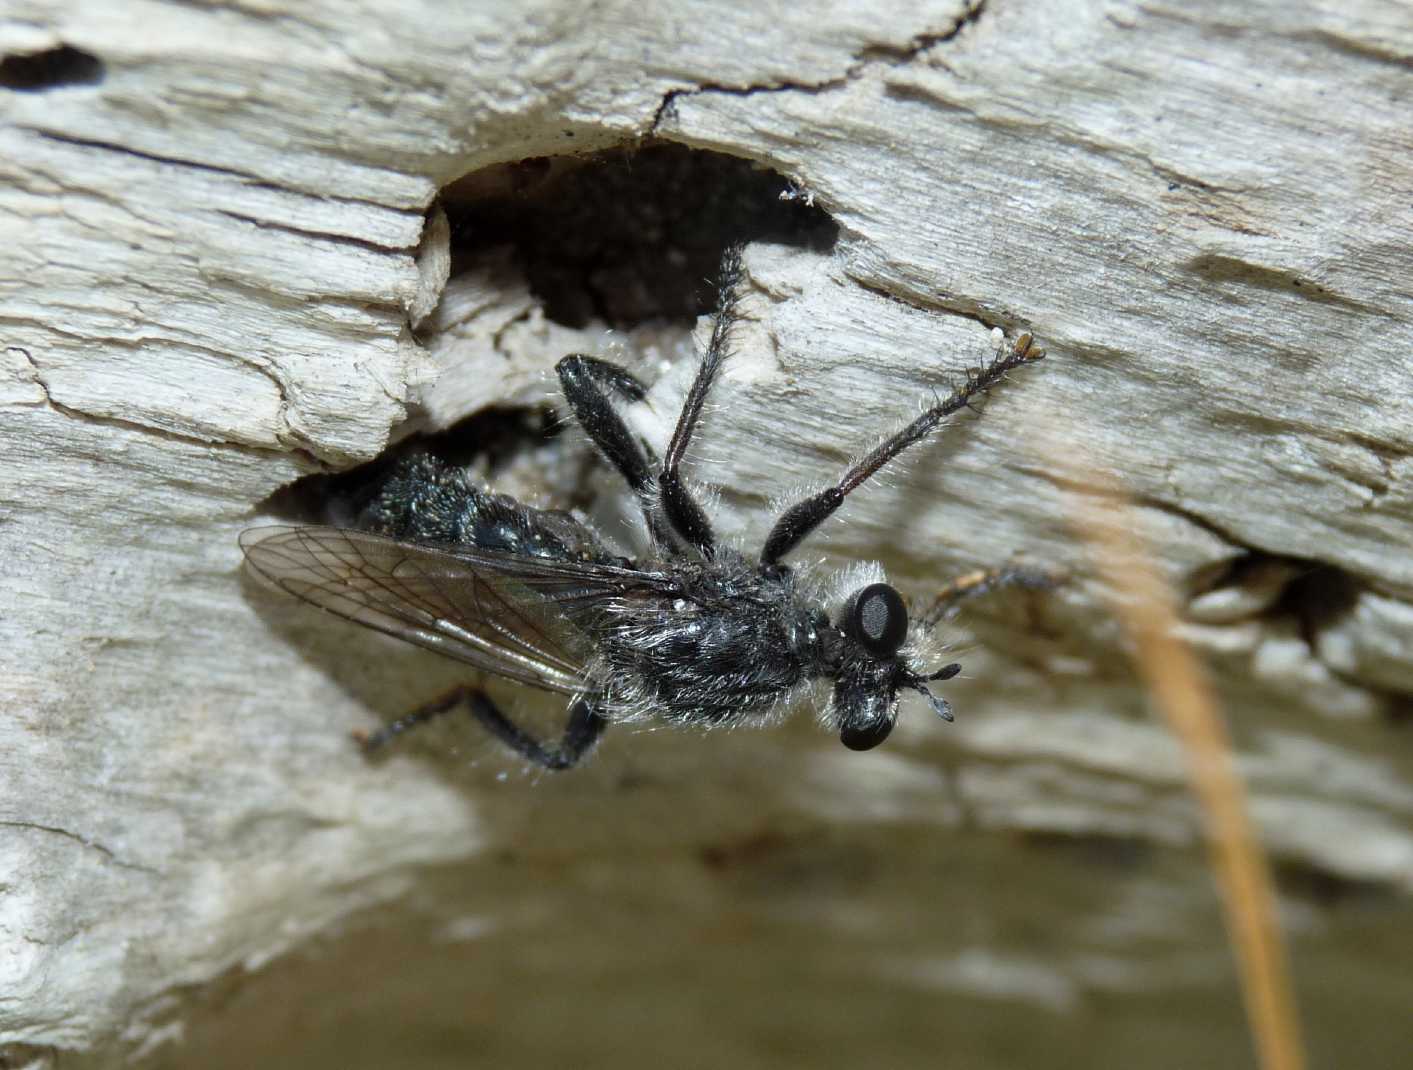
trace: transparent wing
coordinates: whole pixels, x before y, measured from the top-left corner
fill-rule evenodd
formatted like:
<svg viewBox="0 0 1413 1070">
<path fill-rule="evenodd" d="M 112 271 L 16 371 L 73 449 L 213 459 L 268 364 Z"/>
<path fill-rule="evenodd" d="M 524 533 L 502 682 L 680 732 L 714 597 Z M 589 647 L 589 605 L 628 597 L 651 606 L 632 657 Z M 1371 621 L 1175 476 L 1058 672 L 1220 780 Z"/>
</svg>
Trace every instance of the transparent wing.
<svg viewBox="0 0 1413 1070">
<path fill-rule="evenodd" d="M 275 526 L 246 530 L 239 540 L 250 568 L 274 586 L 349 620 L 522 683 L 565 694 L 583 692 L 594 644 L 574 620 L 582 621 L 613 598 L 670 597 L 676 589 L 662 575 L 609 565 L 555 561 L 459 547 L 435 547 L 339 528 Z"/>
</svg>

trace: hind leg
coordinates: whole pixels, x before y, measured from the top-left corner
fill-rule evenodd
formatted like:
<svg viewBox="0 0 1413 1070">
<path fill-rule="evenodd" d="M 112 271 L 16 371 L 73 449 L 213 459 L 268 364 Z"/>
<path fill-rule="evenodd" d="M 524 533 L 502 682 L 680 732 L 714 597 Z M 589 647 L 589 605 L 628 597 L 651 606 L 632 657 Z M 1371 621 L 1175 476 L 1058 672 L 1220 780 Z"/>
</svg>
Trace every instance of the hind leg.
<svg viewBox="0 0 1413 1070">
<path fill-rule="evenodd" d="M 495 737 L 529 761 L 548 769 L 560 770 L 572 767 L 589 751 L 601 735 L 608 722 L 598 713 L 596 704 L 590 697 L 578 696 L 571 705 L 568 722 L 558 744 L 547 745 L 536 739 L 506 716 L 481 689 L 463 684 L 373 733 L 354 733 L 366 754 L 372 754 L 395 738 L 454 710 L 464 703 L 472 716 Z"/>
</svg>

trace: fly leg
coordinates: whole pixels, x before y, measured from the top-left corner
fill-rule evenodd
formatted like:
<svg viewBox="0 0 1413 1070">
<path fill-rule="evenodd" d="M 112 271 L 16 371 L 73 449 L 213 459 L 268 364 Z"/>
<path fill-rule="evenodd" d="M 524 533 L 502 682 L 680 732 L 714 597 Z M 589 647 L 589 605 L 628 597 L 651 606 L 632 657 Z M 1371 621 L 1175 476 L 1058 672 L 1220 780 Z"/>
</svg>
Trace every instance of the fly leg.
<svg viewBox="0 0 1413 1070">
<path fill-rule="evenodd" d="M 541 743 L 505 716 L 484 691 L 474 691 L 467 696 L 470 712 L 489 732 L 530 762 L 551 770 L 564 770 L 576 765 L 598 740 L 608 723 L 600 714 L 595 698 L 581 695 L 575 698 L 570 708 L 568 721 L 558 744 L 550 746 Z"/>
<path fill-rule="evenodd" d="M 732 246 L 725 251 L 718 274 L 719 299 L 711 338 L 680 414 L 655 485 L 660 517 L 648 500 L 654 489 L 647 448 L 631 434 L 609 401 L 610 391 L 627 400 L 642 400 L 646 389 L 631 374 L 609 362 L 576 353 L 562 359 L 556 366 L 562 390 L 579 423 L 644 503 L 644 511 L 654 538 L 670 547 L 693 546 L 709 559 L 714 552 L 714 535 L 709 519 L 683 480 L 679 469 L 704 407 L 706 395 L 726 355 L 726 343 L 733 320 L 736 294 L 741 275 L 741 246 Z"/>
<path fill-rule="evenodd" d="M 626 401 L 642 401 L 647 390 L 636 377 L 616 364 L 583 354 L 570 354 L 555 364 L 562 391 L 578 422 L 605 457 L 610 461 L 637 495 L 646 497 L 651 485 L 651 469 L 644 445 L 634 437 L 610 401 L 609 391 Z"/>
<path fill-rule="evenodd" d="M 685 542 L 699 550 L 705 558 L 713 557 L 714 534 L 705 512 L 682 480 L 679 469 L 704 406 L 707 393 L 726 355 L 726 346 L 731 325 L 735 319 L 735 304 L 741 273 L 741 245 L 734 245 L 725 250 L 718 275 L 719 296 L 716 317 L 710 341 L 684 403 L 666 453 L 658 483 L 658 493 L 662 511 L 671 527 Z"/>
<path fill-rule="evenodd" d="M 1018 566 L 1005 566 L 997 568 L 977 570 L 955 578 L 941 589 L 929 610 L 919 618 L 920 625 L 929 629 L 955 616 L 961 602 L 1002 588 L 1015 587 L 1033 591 L 1047 590 L 1056 586 L 1062 578 L 1058 574 L 1041 569 Z"/>
<path fill-rule="evenodd" d="M 1045 351 L 1034 345 L 1029 333 L 1018 336 L 1014 343 L 1003 347 L 987 366 L 969 372 L 965 383 L 932 406 L 894 435 L 880 443 L 845 473 L 838 483 L 791 506 L 779 517 L 767 539 L 761 555 L 762 565 L 774 565 L 842 505 L 846 496 L 871 477 L 888 462 L 911 446 L 921 441 L 946 417 L 964 408 L 972 407 L 972 399 L 985 393 L 1004 378 L 1010 370 L 1043 359 Z"/>
<path fill-rule="evenodd" d="M 371 754 L 402 734 L 452 711 L 464 703 L 472 717 L 494 736 L 528 761 L 552 770 L 568 769 L 577 763 L 589 750 L 601 735 L 608 722 L 598 712 L 596 702 L 591 698 L 579 695 L 570 706 L 568 721 L 559 742 L 552 746 L 543 744 L 509 719 L 480 688 L 462 684 L 371 734 L 354 733 L 366 754 Z"/>
<path fill-rule="evenodd" d="M 467 685 L 459 685 L 433 700 L 375 731 L 370 734 L 359 729 L 352 734 L 367 755 L 371 755 L 402 734 L 436 719 L 454 709 L 478 690 Z"/>
<path fill-rule="evenodd" d="M 616 364 L 583 354 L 571 354 L 561 359 L 556 366 L 563 394 L 576 419 L 602 454 L 622 476 L 640 502 L 647 525 L 655 541 L 674 549 L 680 545 L 653 508 L 652 454 L 646 444 L 634 436 L 612 404 L 610 392 L 627 401 L 641 401 L 646 395 L 646 389 L 636 377 Z"/>
</svg>

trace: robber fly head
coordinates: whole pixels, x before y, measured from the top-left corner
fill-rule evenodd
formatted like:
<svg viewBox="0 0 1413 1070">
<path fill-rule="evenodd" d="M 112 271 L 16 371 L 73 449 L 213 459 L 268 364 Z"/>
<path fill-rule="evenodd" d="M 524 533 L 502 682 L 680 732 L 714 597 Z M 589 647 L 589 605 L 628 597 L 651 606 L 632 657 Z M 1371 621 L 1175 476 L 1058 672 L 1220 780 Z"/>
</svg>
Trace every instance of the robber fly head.
<svg viewBox="0 0 1413 1070">
<path fill-rule="evenodd" d="M 845 603 L 835 626 L 842 637 L 832 706 L 843 744 L 856 752 L 873 748 L 888 737 L 896 721 L 899 689 L 912 689 L 924 694 L 940 717 L 952 721 L 951 708 L 945 699 L 932 694 L 926 685 L 931 681 L 948 679 L 960 672 L 960 664 L 950 664 L 932 673 L 920 672 L 910 664 L 903 650 L 909 634 L 908 612 L 900 594 L 887 583 L 877 582 L 860 588 Z"/>
</svg>

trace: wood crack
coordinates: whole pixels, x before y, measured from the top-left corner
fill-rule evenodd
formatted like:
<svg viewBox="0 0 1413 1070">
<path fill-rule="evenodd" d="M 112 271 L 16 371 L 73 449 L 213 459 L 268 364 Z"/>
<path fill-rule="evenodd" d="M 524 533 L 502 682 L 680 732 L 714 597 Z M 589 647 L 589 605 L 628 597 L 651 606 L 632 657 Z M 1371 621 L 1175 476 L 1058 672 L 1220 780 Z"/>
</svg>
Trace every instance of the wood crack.
<svg viewBox="0 0 1413 1070">
<path fill-rule="evenodd" d="M 937 31 L 923 31 L 912 36 L 906 46 L 892 46 L 885 44 L 866 44 L 854 53 L 840 75 L 813 82 L 783 80 L 742 85 L 706 82 L 670 90 L 663 97 L 647 126 L 644 137 L 657 136 L 662 125 L 673 112 L 677 101 L 685 97 L 710 94 L 719 94 L 745 97 L 764 93 L 799 92 L 813 95 L 844 88 L 874 66 L 884 64 L 893 67 L 906 65 L 936 46 L 956 39 L 965 29 L 978 21 L 988 0 L 974 0 L 949 28 Z"/>
<path fill-rule="evenodd" d="M 56 835 L 77 843 L 99 854 L 112 864 L 118 867 L 158 876 L 159 871 L 151 867 L 122 860 L 108 847 L 89 838 L 60 827 L 45 825 L 33 822 L 10 820 L 0 820 L 0 827 L 27 829 Z"/>
<path fill-rule="evenodd" d="M 416 244 L 406 245 L 386 245 L 372 240 L 348 235 L 302 228 L 289 224 L 261 218 L 221 208 L 219 214 L 254 226 L 260 229 L 276 231 L 314 240 L 351 246 L 379 253 L 398 253 L 411 254 L 416 248 Z"/>
</svg>

